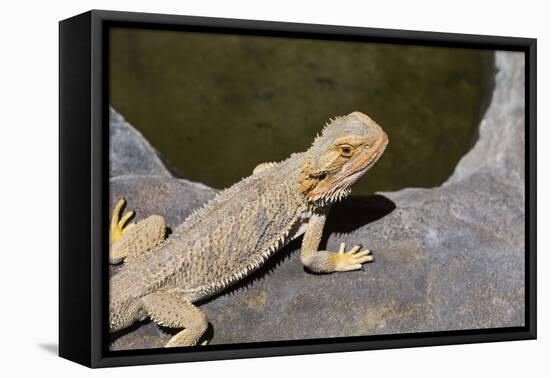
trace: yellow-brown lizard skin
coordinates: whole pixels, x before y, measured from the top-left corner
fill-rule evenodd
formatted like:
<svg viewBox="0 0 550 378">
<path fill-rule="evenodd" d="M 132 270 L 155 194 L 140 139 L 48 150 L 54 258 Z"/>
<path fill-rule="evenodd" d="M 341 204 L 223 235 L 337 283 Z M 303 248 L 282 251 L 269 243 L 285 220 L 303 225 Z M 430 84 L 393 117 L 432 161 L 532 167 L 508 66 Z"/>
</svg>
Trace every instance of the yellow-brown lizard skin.
<svg viewBox="0 0 550 378">
<path fill-rule="evenodd" d="M 328 273 L 361 269 L 362 264 L 373 260 L 369 251 L 356 246 L 346 253 L 343 243 L 338 252 L 318 251 L 325 220 L 331 204 L 347 196 L 355 184 L 383 153 L 388 143 L 388 138 L 380 126 L 363 113 L 356 112 L 330 121 L 306 152 L 297 153 L 278 163 L 263 163 L 256 168 L 253 174 L 221 192 L 212 200 L 190 216 L 164 241 L 165 223 L 162 217 L 155 215 L 134 224 L 125 225 L 131 215 L 126 215 L 119 220 L 119 214 L 125 200 L 120 201 L 112 215 L 110 263 L 124 262 L 124 266 L 119 273 L 112 277 L 110 284 L 110 332 L 130 326 L 135 321 L 149 317 L 158 324 L 176 328 L 185 328 L 171 339 L 166 346 L 190 346 L 198 343 L 208 324 L 206 315 L 192 303 L 219 293 L 257 269 L 274 253 L 291 240 L 304 234 L 300 260 L 311 271 Z"/>
</svg>

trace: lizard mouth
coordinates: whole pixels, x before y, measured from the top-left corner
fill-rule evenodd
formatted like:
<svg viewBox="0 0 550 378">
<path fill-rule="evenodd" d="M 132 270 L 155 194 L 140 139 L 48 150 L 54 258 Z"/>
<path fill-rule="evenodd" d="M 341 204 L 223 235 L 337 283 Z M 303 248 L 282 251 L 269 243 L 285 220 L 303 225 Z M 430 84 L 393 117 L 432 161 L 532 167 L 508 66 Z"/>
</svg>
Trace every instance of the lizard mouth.
<svg viewBox="0 0 550 378">
<path fill-rule="evenodd" d="M 382 142 L 379 147 L 378 147 L 374 153 L 372 153 L 367 162 L 365 168 L 364 166 L 363 170 L 367 170 L 368 169 L 377 162 L 380 157 L 382 156 L 388 146 L 389 140 L 387 136 L 388 135 L 384 135 L 384 138 Z"/>
<path fill-rule="evenodd" d="M 374 165 L 383 154 L 388 145 L 389 140 L 386 134 L 383 139 L 376 149 L 371 153 L 367 157 L 366 159 L 361 161 L 357 164 L 352 167 L 352 173 L 343 179 L 342 181 L 344 181 L 348 184 L 347 187 L 350 187 L 356 183 L 366 172 L 369 169 Z"/>
</svg>

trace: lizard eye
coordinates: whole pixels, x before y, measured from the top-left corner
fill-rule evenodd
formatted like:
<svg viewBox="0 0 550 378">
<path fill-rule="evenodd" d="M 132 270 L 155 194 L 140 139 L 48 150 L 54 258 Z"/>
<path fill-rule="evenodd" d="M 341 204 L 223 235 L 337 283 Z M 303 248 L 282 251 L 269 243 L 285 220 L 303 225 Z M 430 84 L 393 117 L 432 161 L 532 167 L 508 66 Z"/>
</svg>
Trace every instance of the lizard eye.
<svg viewBox="0 0 550 378">
<path fill-rule="evenodd" d="M 353 153 L 353 147 L 349 145 L 342 145 L 338 148 L 340 148 L 340 152 L 341 156 L 346 157 L 351 157 Z"/>
</svg>

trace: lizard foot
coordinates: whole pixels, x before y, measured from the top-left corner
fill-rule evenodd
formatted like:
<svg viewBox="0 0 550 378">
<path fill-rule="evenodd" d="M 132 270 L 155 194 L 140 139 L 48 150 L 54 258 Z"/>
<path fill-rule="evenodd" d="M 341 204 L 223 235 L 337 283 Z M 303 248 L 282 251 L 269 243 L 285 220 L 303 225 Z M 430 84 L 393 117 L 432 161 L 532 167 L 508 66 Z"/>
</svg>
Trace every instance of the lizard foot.
<svg viewBox="0 0 550 378">
<path fill-rule="evenodd" d="M 134 211 L 130 211 L 120 218 L 122 208 L 126 202 L 124 198 L 121 198 L 115 207 L 111 221 L 109 262 L 112 264 L 117 264 L 128 259 L 132 259 L 154 250 L 158 246 L 164 241 L 166 230 L 166 223 L 164 217 L 157 215 L 152 215 L 135 223 L 127 224 L 130 218 L 134 216 Z"/>
<path fill-rule="evenodd" d="M 111 220 L 110 235 L 110 245 L 112 245 L 122 237 L 124 233 L 131 229 L 135 224 L 126 225 L 129 219 L 135 215 L 134 211 L 130 211 L 120 218 L 122 209 L 126 203 L 125 197 L 122 197 L 115 206 Z"/>
<path fill-rule="evenodd" d="M 169 348 L 172 347 L 178 347 L 193 346 L 197 345 L 202 346 L 208 345 L 209 340 L 205 340 L 198 342 L 195 335 L 193 333 L 186 330 L 183 330 L 174 336 L 166 343 L 165 347 Z"/>
<path fill-rule="evenodd" d="M 352 248 L 349 252 L 345 252 L 345 243 L 341 243 L 340 247 L 339 252 L 334 254 L 334 261 L 335 271 L 349 271 L 361 269 L 362 264 L 373 261 L 374 259 L 369 249 L 361 251 L 360 252 L 361 246 L 357 245 Z"/>
</svg>

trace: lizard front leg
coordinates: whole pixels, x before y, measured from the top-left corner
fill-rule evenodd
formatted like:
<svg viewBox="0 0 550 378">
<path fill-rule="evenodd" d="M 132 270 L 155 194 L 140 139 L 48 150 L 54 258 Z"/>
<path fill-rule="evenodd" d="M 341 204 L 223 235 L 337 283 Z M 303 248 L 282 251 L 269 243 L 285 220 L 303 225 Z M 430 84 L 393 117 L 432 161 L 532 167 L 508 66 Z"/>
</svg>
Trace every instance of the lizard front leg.
<svg viewBox="0 0 550 378">
<path fill-rule="evenodd" d="M 339 252 L 323 251 L 318 251 L 326 218 L 329 209 L 314 212 L 309 221 L 303 238 L 300 259 L 303 264 L 312 271 L 322 273 L 329 273 L 337 271 L 348 271 L 361 269 L 363 263 L 369 262 L 374 259 L 369 250 L 360 251 L 360 246 L 354 246 L 349 252 L 345 252 L 345 243 L 341 243 Z"/>
<path fill-rule="evenodd" d="M 109 263 L 116 264 L 128 259 L 134 258 L 152 250 L 164 240 L 166 231 L 166 223 L 163 217 L 156 215 L 152 215 L 145 219 L 138 222 L 126 225 L 129 219 L 135 214 L 132 210 L 121 217 L 121 210 L 125 203 L 125 199 L 121 198 L 115 207 L 111 222 Z"/>
</svg>

